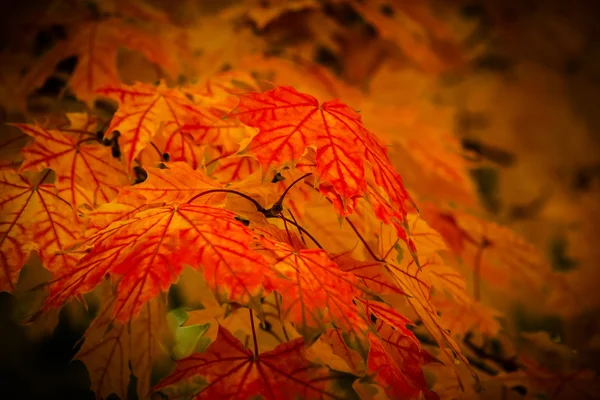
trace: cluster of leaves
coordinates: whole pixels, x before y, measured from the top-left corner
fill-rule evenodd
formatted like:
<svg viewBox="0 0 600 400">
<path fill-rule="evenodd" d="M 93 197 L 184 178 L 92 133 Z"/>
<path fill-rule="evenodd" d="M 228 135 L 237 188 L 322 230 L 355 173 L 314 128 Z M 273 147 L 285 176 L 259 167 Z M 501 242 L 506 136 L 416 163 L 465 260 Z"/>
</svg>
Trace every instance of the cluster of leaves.
<svg viewBox="0 0 600 400">
<path fill-rule="evenodd" d="M 331 41 L 338 31 L 316 31 L 322 17 L 360 16 L 359 29 L 371 29 L 410 59 L 410 64 L 432 75 L 463 64 L 449 29 L 433 16 L 428 3 L 333 1 L 271 1 L 269 5 L 243 3 L 201 20 L 199 29 L 171 22 L 171 17 L 143 2 L 77 2 L 78 17 L 65 23 L 69 33 L 5 89 L 12 96 L 6 110 L 31 109 L 32 94 L 58 74 L 65 60 L 76 57 L 59 97 L 69 92 L 85 112 L 46 113 L 34 123 L 12 123 L 29 141 L 19 152 L 4 157 L 0 166 L 1 193 L 0 290 L 18 293 L 19 275 L 34 251 L 52 277 L 35 288 L 46 296 L 29 320 L 36 322 L 73 300 L 98 306 L 76 357 L 88 367 L 92 390 L 102 399 L 114 394 L 125 400 L 132 384 L 141 399 L 156 393 L 175 397 L 214 398 L 454 398 L 473 394 L 489 381 L 530 391 L 568 396 L 590 391 L 578 387 L 594 378 L 589 370 L 551 370 L 530 359 L 493 355 L 487 348 L 498 344 L 501 313 L 481 303 L 481 280 L 503 288 L 516 282 L 531 291 L 568 289 L 537 250 L 509 229 L 466 212 L 477 201 L 464 158 L 457 156 L 457 139 L 433 128 L 422 134 L 414 117 L 387 105 L 384 89 L 379 97 L 367 97 L 344 84 L 322 67 L 302 61 L 316 51 L 303 40 L 286 47 L 286 58 L 265 58 L 277 45 L 278 23 L 288 14 L 306 13 L 310 37 L 331 45 L 337 54 L 353 60 L 342 41 Z M 224 51 L 204 42 L 200 50 L 191 39 L 210 30 L 212 19 L 234 21 L 230 43 L 244 35 L 243 20 L 270 37 L 264 42 L 249 38 L 245 45 Z M 155 84 L 137 75 L 134 52 L 154 71 Z M 366 65 L 351 72 L 337 71 L 349 82 L 358 81 L 374 67 Z M 468 270 L 474 271 L 471 293 L 463 274 Z M 379 77 L 381 86 L 394 80 L 385 70 Z M 408 131 L 390 140 L 388 133 L 400 127 Z M 427 382 L 425 371 L 432 371 L 434 386 Z M 116 110 L 106 110 L 109 99 L 117 104 Z M 400 22 L 412 29 L 396 29 Z M 235 69 L 219 73 L 224 65 Z"/>
</svg>

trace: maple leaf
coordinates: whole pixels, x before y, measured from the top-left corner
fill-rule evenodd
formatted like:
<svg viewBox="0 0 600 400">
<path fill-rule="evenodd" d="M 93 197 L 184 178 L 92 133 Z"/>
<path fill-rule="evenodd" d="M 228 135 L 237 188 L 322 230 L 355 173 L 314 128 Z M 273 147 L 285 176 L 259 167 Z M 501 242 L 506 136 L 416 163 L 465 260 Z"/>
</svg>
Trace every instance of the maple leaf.
<svg viewBox="0 0 600 400">
<path fill-rule="evenodd" d="M 78 98 L 91 104 L 97 96 L 96 89 L 108 85 L 116 85 L 120 83 L 119 74 L 117 67 L 117 52 L 120 47 L 125 47 L 142 53 L 148 60 L 161 66 L 168 72 L 176 75 L 179 70 L 179 63 L 172 50 L 173 46 L 166 43 L 161 37 L 127 24 L 116 17 L 102 20 L 86 22 L 79 25 L 67 40 L 58 44 L 41 58 L 22 80 L 21 91 L 24 94 L 42 85 L 60 61 L 73 56 L 77 56 L 77 65 L 68 82 L 70 88 Z"/>
<path fill-rule="evenodd" d="M 149 146 L 145 147 L 138 155 L 137 160 L 141 166 L 154 166 L 159 165 L 164 162 L 186 162 L 194 169 L 199 169 L 202 165 L 208 149 L 206 146 L 197 145 L 190 134 L 182 131 L 175 132 L 167 137 L 159 129 L 157 133 L 153 138 Z"/>
<path fill-rule="evenodd" d="M 260 91 L 259 86 L 254 78 L 249 72 L 242 70 L 233 70 L 224 72 L 217 74 L 202 82 L 182 86 L 181 90 L 188 94 L 193 96 L 194 100 L 204 106 L 212 106 L 219 110 L 225 110 L 229 111 L 236 106 L 238 101 L 236 94 L 253 91 Z"/>
<path fill-rule="evenodd" d="M 259 171 L 260 167 L 257 161 L 253 157 L 240 155 L 241 156 L 232 155 L 224 157 L 212 161 L 218 162 L 216 167 L 211 171 L 210 175 L 219 181 L 219 182 L 226 183 L 234 181 L 240 181 Z"/>
<path fill-rule="evenodd" d="M 470 267 L 478 271 L 481 276 L 494 285 L 501 286 L 511 282 L 518 283 L 529 288 L 539 288 L 547 279 L 551 279 L 550 265 L 534 246 L 508 228 L 478 218 L 459 211 L 447 212 L 427 203 L 423 208 L 423 215 L 430 225 L 440 233 L 453 253 L 460 258 Z"/>
<path fill-rule="evenodd" d="M 421 267 L 417 266 L 413 259 L 400 265 L 393 263 L 388 263 L 388 268 L 394 276 L 394 280 L 403 291 L 408 295 L 406 299 L 408 303 L 419 317 L 432 336 L 437 342 L 443 352 L 448 353 L 447 345 L 452 350 L 453 354 L 468 367 L 469 365 L 468 361 L 462 353 L 458 342 L 452 337 L 452 333 L 444 326 L 431 299 L 431 284 L 427 277 L 427 269 L 429 264 L 425 259 L 421 263 Z M 472 371 L 474 378 L 476 374 Z M 438 264 L 431 264 L 434 266 Z"/>
<path fill-rule="evenodd" d="M 144 398 L 148 396 L 151 388 L 150 379 L 154 360 L 165 353 L 161 345 L 168 340 L 168 335 L 165 331 L 166 321 L 166 309 L 163 303 L 157 299 L 146 304 L 137 318 L 126 323 L 113 323 L 111 316 L 111 310 L 112 302 L 108 302 L 108 306 L 101 310 L 98 317 L 94 319 L 84 334 L 84 342 L 74 358 L 83 362 L 90 373 L 91 388 L 98 398 L 107 398 L 111 394 L 115 394 L 122 398 L 127 398 L 130 370 L 135 376 L 137 380 L 136 391 L 140 397 Z"/>
<path fill-rule="evenodd" d="M 342 271 L 349 272 L 356 276 L 363 285 L 375 293 L 384 294 L 404 294 L 401 288 L 393 282 L 393 278 L 386 268 L 382 268 L 382 263 L 378 261 L 359 261 L 354 259 L 347 253 L 342 253 L 337 255 L 332 255 L 331 259 L 337 263 Z"/>
<path fill-rule="evenodd" d="M 522 357 L 519 361 L 525 365 L 525 370 L 508 373 L 501 373 L 494 378 L 509 387 L 524 386 L 528 389 L 528 393 L 532 392 L 544 395 L 548 395 L 557 400 L 579 398 L 586 398 L 591 399 L 597 396 L 600 385 L 600 380 L 595 372 L 589 369 L 576 369 L 557 371 L 550 370 L 541 365 L 533 359 Z"/>
<path fill-rule="evenodd" d="M 290 12 L 295 12 L 303 10 L 319 8 L 319 3 L 314 0 L 285 0 L 271 1 L 266 6 L 258 0 L 254 0 L 251 4 L 243 3 L 235 7 L 231 7 L 221 14 L 222 17 L 227 18 L 238 17 L 244 14 L 251 19 L 256 25 L 258 29 L 264 29 L 271 21 L 275 20 L 283 14 Z"/>
<path fill-rule="evenodd" d="M 163 152 L 178 154 L 185 151 L 184 146 L 186 135 L 197 144 L 221 145 L 229 148 L 231 141 L 235 142 L 237 136 L 233 137 L 223 132 L 235 129 L 237 133 L 240 129 L 239 124 L 222 121 L 215 115 L 196 105 L 178 89 L 169 89 L 163 81 L 157 86 L 137 82 L 131 86 L 123 85 L 102 87 L 96 91 L 101 94 L 119 101 L 119 107 L 107 130 L 107 138 L 114 131 L 120 132 L 119 142 L 128 168 L 137 156 L 152 140 L 162 127 L 161 134 L 166 142 Z"/>
<path fill-rule="evenodd" d="M 334 329 L 328 328 L 325 333 L 321 337 L 331 348 L 334 354 L 342 358 L 347 364 L 350 369 L 350 371 L 356 374 L 363 374 L 365 370 L 365 362 L 358 352 L 347 345 L 343 337 L 343 332 L 339 329 Z"/>
<path fill-rule="evenodd" d="M 221 188 L 218 183 L 199 171 L 194 170 L 186 163 L 178 162 L 168 163 L 168 169 L 156 168 L 147 168 L 148 177 L 143 183 L 136 185 L 132 191 L 145 197 L 148 202 L 182 203 L 186 202 L 194 196 L 203 192 Z M 223 193 L 216 193 L 211 195 L 203 196 L 197 201 L 215 204 L 218 202 L 218 198 L 223 197 Z"/>
<path fill-rule="evenodd" d="M 356 262 L 345 260 L 343 270 L 353 271 L 366 287 L 372 290 L 382 290 L 382 294 L 405 297 L 408 303 L 422 321 L 424 325 L 438 343 L 443 352 L 448 352 L 447 345 L 458 358 L 468 367 L 468 362 L 463 354 L 457 341 L 443 324 L 432 301 L 432 292 L 433 288 L 459 295 L 463 304 L 471 304 L 472 300 L 464 290 L 464 279 L 455 271 L 443 263 L 437 251 L 446 247 L 440 239 L 440 235 L 432 229 L 422 219 L 418 218 L 411 224 L 416 233 L 415 240 L 418 247 L 423 249 L 423 255 L 419 254 L 419 267 L 414 258 L 402 257 L 396 248 L 394 234 L 384 234 L 379 235 L 382 252 L 389 248 L 387 252 L 379 257 L 383 262 Z M 401 322 L 404 317 L 396 313 L 395 322 L 388 316 L 385 320 L 399 329 L 406 330 Z M 373 314 L 378 309 L 373 309 L 373 304 L 363 303 L 371 308 Z"/>
<path fill-rule="evenodd" d="M 395 41 L 402 49 L 405 55 L 426 72 L 437 73 L 454 66 L 458 65 L 462 62 L 458 47 L 453 36 L 452 31 L 430 12 L 431 5 L 426 2 L 412 4 L 401 1 L 376 0 L 368 3 L 357 1 L 352 2 L 358 12 L 362 14 L 366 20 L 373 24 L 382 37 Z M 384 14 L 381 10 L 388 10 Z M 400 25 L 403 29 L 397 29 Z"/>
<path fill-rule="evenodd" d="M 50 171 L 44 173 L 32 179 L 9 170 L 0 170 L 0 187 L 2 195 L 0 195 L 0 236 L 0 290 L 13 292 L 21 269 L 27 260 L 32 250 L 37 250 L 43 266 L 52 272 L 69 269 L 77 262 L 79 255 L 66 253 L 69 248 L 74 245 L 79 238 L 80 222 L 71 206 L 58 195 L 54 185 L 43 183 Z"/>
<path fill-rule="evenodd" d="M 196 377 L 202 377 L 206 385 L 194 394 L 195 399 L 244 399 L 260 395 L 269 400 L 302 398 L 307 399 L 342 398 L 329 387 L 332 381 L 326 368 L 314 366 L 305 357 L 304 339 L 300 338 L 280 345 L 268 352 L 259 352 L 258 345 L 254 337 L 254 351 L 245 348 L 243 344 L 228 331 L 220 326 L 217 338 L 204 353 L 199 353 L 178 361 L 173 373 L 158 383 L 154 389 L 159 390 L 183 382 L 190 381 Z"/>
<path fill-rule="evenodd" d="M 405 203 L 409 198 L 400 177 L 391 164 L 385 148 L 375 136 L 363 126 L 358 113 L 338 100 L 334 100 L 319 104 L 317 99 L 307 94 L 299 93 L 293 87 L 283 86 L 263 93 L 252 93 L 240 95 L 240 104 L 232 113 L 245 124 L 259 129 L 259 133 L 250 142 L 249 149 L 257 158 L 265 170 L 287 163 L 298 161 L 308 146 L 316 146 L 316 167 L 317 175 L 320 180 L 331 184 L 335 193 L 341 199 L 343 213 L 347 213 L 346 203 L 364 195 L 367 189 L 365 177 L 365 160 L 370 163 L 376 182 L 385 190 L 395 208 L 401 211 L 401 215 L 405 215 Z M 333 194 L 328 189 L 322 188 L 325 193 Z"/>
<path fill-rule="evenodd" d="M 272 267 L 275 273 L 271 272 L 266 276 L 265 289 L 278 291 L 282 296 L 282 307 L 285 318 L 296 323 L 300 326 L 317 328 L 331 322 L 346 330 L 355 331 L 360 330 L 365 327 L 365 322 L 353 302 L 354 298 L 362 294 L 353 275 L 342 271 L 328 256 L 324 250 L 316 249 L 310 249 L 294 250 L 290 245 L 283 243 L 274 243 L 267 246 L 275 263 Z"/>
<path fill-rule="evenodd" d="M 427 399 L 438 399 L 437 395 L 430 391 L 427 387 L 422 369 L 423 361 L 418 343 L 414 337 L 407 336 L 399 331 L 392 330 L 390 326 L 380 323 L 378 329 L 379 337 L 369 331 L 368 336 L 370 347 L 367 363 L 368 371 L 375 373 L 374 381 L 383 387 L 390 398 L 417 399 L 423 393 Z"/>
<path fill-rule="evenodd" d="M 50 285 L 50 295 L 44 308 L 58 307 L 72 296 L 90 291 L 99 284 L 107 273 L 115 277 L 117 281 L 115 306 L 113 317 L 122 322 L 135 317 L 144 303 L 165 291 L 178 279 L 184 265 L 190 265 L 195 268 L 201 267 L 210 286 L 221 301 L 247 302 L 261 290 L 263 274 L 267 267 L 263 257 L 247 249 L 254 233 L 234 219 L 235 213 L 213 207 L 184 204 L 177 207 L 166 206 L 144 210 L 127 220 L 114 222 L 87 241 L 94 246 L 74 267 L 62 269 Z M 131 213 L 131 206 L 122 206 L 122 213 Z M 112 211 L 120 205 L 111 205 Z"/>
<path fill-rule="evenodd" d="M 55 171 L 57 178 L 56 186 L 60 196 L 74 206 L 85 204 L 94 207 L 112 200 L 118 193 L 119 188 L 129 183 L 128 175 L 123 165 L 112 157 L 110 149 L 96 142 L 88 135 L 56 130 L 48 130 L 38 125 L 24 124 L 14 124 L 20 129 L 36 141 L 22 149 L 24 160 L 19 171 L 39 171 L 45 168 L 49 168 Z"/>
</svg>

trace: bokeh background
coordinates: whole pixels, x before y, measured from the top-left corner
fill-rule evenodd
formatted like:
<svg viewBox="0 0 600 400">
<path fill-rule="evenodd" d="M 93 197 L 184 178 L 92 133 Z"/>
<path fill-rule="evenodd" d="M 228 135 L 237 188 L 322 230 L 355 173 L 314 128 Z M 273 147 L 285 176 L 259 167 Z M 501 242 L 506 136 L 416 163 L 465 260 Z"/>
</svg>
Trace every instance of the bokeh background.
<svg viewBox="0 0 600 400">
<path fill-rule="evenodd" d="M 33 0 L 20 2 L 2 2 L 0 34 L 0 148 L 5 158 L 17 153 L 26 140 L 4 123 L 30 121 L 50 113 L 111 108 L 101 101 L 84 102 L 66 84 L 81 58 L 71 56 L 41 68 L 52 70 L 42 81 L 26 81 L 58 44 L 69 39 L 83 22 L 110 15 L 133 20 L 140 28 L 159 35 L 185 54 L 180 73 L 172 74 L 148 60 L 148 53 L 122 48 L 116 53 L 119 77 L 123 82 L 167 80 L 170 84 L 201 80 L 225 70 L 249 70 L 261 79 L 279 84 L 291 84 L 324 100 L 336 98 L 359 108 L 367 125 L 390 143 L 390 152 L 409 189 L 425 202 L 443 194 L 449 203 L 463 204 L 476 216 L 501 224 L 531 243 L 544 256 L 568 290 L 534 294 L 521 287 L 499 287 L 483 281 L 476 285 L 481 302 L 503 313 L 503 328 L 512 334 L 543 331 L 555 343 L 566 344 L 578 353 L 578 366 L 600 370 L 599 290 L 600 170 L 600 46 L 599 4 L 595 1 L 490 0 L 484 1 L 432 0 L 419 2 L 368 0 L 357 1 L 197 0 L 106 1 L 64 0 Z M 28 290 L 44 273 L 33 259 L 23 271 L 18 294 L 0 294 L 0 398 L 92 399 L 86 369 L 81 362 L 70 362 L 93 312 L 73 303 L 44 323 L 24 325 L 20 324 L 38 298 Z M 526 262 L 507 273 L 518 280 Z M 467 285 L 474 288 L 476 276 L 467 274 Z M 510 255 L 510 246 L 502 250 Z"/>
</svg>

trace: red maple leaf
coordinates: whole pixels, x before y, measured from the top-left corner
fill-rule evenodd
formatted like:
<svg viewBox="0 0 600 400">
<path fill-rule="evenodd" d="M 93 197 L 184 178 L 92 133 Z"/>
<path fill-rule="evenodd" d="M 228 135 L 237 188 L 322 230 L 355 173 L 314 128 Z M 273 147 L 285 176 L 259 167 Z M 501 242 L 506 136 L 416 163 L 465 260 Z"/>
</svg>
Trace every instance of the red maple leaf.
<svg viewBox="0 0 600 400">
<path fill-rule="evenodd" d="M 391 164 L 386 149 L 376 136 L 363 126 L 359 114 L 338 100 L 334 100 L 319 104 L 318 100 L 310 95 L 297 92 L 293 87 L 284 86 L 262 93 L 252 93 L 240 95 L 240 105 L 231 113 L 245 124 L 259 129 L 259 133 L 250 142 L 249 148 L 256 156 L 263 167 L 267 169 L 287 163 L 294 163 L 298 161 L 308 146 L 316 146 L 316 170 L 319 179 L 332 185 L 332 189 L 344 205 L 341 209 L 343 214 L 349 213 L 346 203 L 366 194 L 367 184 L 365 177 L 365 161 L 369 162 L 376 182 L 385 190 L 395 208 L 405 215 L 405 202 L 409 200 L 409 196 L 404 187 L 400 176 Z M 322 187 L 324 193 L 329 195 L 330 189 Z"/>
<path fill-rule="evenodd" d="M 229 211 L 213 207 L 183 204 L 179 206 L 166 206 L 144 210 L 127 219 L 111 223 L 107 228 L 98 232 L 85 243 L 92 248 L 74 267 L 61 269 L 50 285 L 50 296 L 46 302 L 46 308 L 59 306 L 73 296 L 90 291 L 98 285 L 107 273 L 117 281 L 114 317 L 123 322 L 136 316 L 144 303 L 166 290 L 178 279 L 184 265 L 202 267 L 207 281 L 220 300 L 247 302 L 260 291 L 264 272 L 268 266 L 262 256 L 249 250 L 248 246 L 254 235 L 251 230 L 234 220 L 235 214 Z M 118 206 L 125 213 L 131 213 L 131 206 Z"/>
<path fill-rule="evenodd" d="M 283 296 L 282 305 L 284 318 L 294 322 L 301 327 L 321 327 L 325 324 L 332 322 L 345 330 L 358 331 L 366 327 L 366 323 L 358 308 L 353 303 L 354 298 L 364 293 L 359 289 L 356 279 L 352 274 L 344 272 L 330 259 L 324 250 L 316 249 L 309 249 L 295 250 L 290 245 L 283 243 L 274 243 L 268 245 L 274 264 L 273 271 L 266 276 L 265 289 L 278 291 Z"/>
<path fill-rule="evenodd" d="M 227 330 L 220 325 L 217 338 L 204 353 L 199 353 L 178 361 L 175 370 L 153 389 L 158 390 L 183 382 L 190 381 L 197 377 L 203 378 L 206 385 L 193 395 L 195 399 L 245 399 L 260 395 L 269 400 L 292 399 L 332 399 L 343 398 L 330 388 L 332 380 L 327 369 L 313 365 L 304 357 L 305 341 L 301 338 L 280 345 L 271 351 L 260 353 L 254 335 L 254 352 L 246 347 Z"/>
<path fill-rule="evenodd" d="M 413 399 L 418 399 L 422 392 L 427 399 L 439 399 L 436 395 L 428 389 L 422 369 L 424 358 L 421 354 L 420 346 L 414 336 L 408 336 L 401 332 L 382 322 L 378 322 L 378 330 L 379 337 L 372 333 L 367 334 L 371 345 L 368 356 L 367 367 L 369 372 L 375 373 L 375 381 L 383 387 L 390 398 Z"/>
</svg>

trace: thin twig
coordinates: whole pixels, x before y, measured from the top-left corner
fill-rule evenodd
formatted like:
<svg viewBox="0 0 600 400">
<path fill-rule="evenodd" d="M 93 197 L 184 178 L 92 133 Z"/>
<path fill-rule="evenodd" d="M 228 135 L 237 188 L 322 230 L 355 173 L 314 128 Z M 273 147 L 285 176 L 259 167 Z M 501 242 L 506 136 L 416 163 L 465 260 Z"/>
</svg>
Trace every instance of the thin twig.
<svg viewBox="0 0 600 400">
<path fill-rule="evenodd" d="M 298 230 L 299 234 L 302 241 L 305 246 L 306 244 L 306 242 L 303 234 L 301 230 L 299 228 Z M 288 213 L 289 213 L 293 221 L 297 224 L 297 221 L 295 217 L 291 211 L 292 210 L 288 209 Z"/>
<path fill-rule="evenodd" d="M 253 203 L 257 210 L 258 211 L 264 214 L 267 210 L 259 204 L 256 200 L 249 196 L 243 193 L 239 192 L 235 190 L 225 189 L 214 189 L 202 192 L 194 196 L 186 203 L 189 204 L 198 198 L 208 194 L 215 193 L 232 193 L 244 198 Z"/>
<path fill-rule="evenodd" d="M 254 322 L 253 313 L 252 309 L 249 308 L 250 319 L 252 330 L 254 346 L 254 357 L 256 360 L 259 356 L 258 347 L 255 329 Z"/>
<path fill-rule="evenodd" d="M 350 220 L 349 217 L 345 217 L 345 219 L 356 234 L 365 247 L 366 249 L 373 259 L 379 262 L 383 262 L 384 261 L 377 257 L 366 241 L 354 225 Z"/>
<path fill-rule="evenodd" d="M 304 228 L 300 225 L 293 221 L 287 218 L 282 215 L 280 215 L 277 217 L 293 225 L 310 238 L 315 244 L 318 248 L 323 249 L 323 248 L 315 238 Z"/>
<path fill-rule="evenodd" d="M 282 204 L 285 197 L 290 189 L 297 183 L 307 177 L 311 175 L 312 175 L 312 173 L 308 173 L 298 178 L 289 185 L 282 194 L 275 204 Z"/>
</svg>

